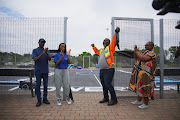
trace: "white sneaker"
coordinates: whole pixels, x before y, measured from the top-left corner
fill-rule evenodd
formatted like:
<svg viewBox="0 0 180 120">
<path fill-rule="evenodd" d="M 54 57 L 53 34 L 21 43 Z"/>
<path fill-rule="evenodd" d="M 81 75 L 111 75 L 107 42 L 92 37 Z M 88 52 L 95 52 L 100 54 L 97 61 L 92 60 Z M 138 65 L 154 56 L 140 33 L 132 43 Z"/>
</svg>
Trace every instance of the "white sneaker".
<svg viewBox="0 0 180 120">
<path fill-rule="evenodd" d="M 141 104 L 143 105 L 138 106 L 138 108 L 142 109 L 147 108 L 149 107 L 145 104 Z"/>
<path fill-rule="evenodd" d="M 143 103 L 142 102 L 137 100 L 133 102 L 130 102 L 135 105 L 139 105 Z"/>
<path fill-rule="evenodd" d="M 68 97 L 67 100 L 67 104 L 69 104 L 70 106 L 71 102 L 69 98 Z"/>
<path fill-rule="evenodd" d="M 61 100 L 58 100 L 57 103 L 58 107 L 59 106 L 63 105 L 61 104 Z"/>
</svg>

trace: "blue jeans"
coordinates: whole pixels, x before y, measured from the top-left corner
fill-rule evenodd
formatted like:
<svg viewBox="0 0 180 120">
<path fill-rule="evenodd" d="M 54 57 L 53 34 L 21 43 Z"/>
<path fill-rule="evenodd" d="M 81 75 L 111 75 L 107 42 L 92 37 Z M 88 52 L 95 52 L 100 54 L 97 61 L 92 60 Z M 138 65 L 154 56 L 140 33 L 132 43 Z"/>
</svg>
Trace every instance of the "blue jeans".
<svg viewBox="0 0 180 120">
<path fill-rule="evenodd" d="M 103 87 L 104 100 L 105 99 L 109 99 L 108 90 L 110 92 L 111 96 L 111 100 L 117 100 L 116 94 L 114 88 L 112 84 L 112 82 L 115 70 L 114 68 L 109 68 L 111 69 L 101 69 L 100 72 L 100 77 L 101 83 Z"/>
<path fill-rule="evenodd" d="M 43 99 L 47 99 L 47 94 L 48 80 L 48 73 L 38 73 L 40 74 L 35 74 L 36 78 L 36 84 L 37 82 L 36 89 L 37 99 L 38 101 L 41 100 L 41 89 L 40 91 L 41 84 L 41 80 L 43 77 L 43 84 L 44 88 Z"/>
</svg>

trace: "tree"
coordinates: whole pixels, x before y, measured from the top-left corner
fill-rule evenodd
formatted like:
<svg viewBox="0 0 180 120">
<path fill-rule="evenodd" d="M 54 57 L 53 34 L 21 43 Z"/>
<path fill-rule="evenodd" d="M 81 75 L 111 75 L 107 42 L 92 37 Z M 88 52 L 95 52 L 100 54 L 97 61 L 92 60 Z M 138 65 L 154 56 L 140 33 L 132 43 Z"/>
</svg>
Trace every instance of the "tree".
<svg viewBox="0 0 180 120">
<path fill-rule="evenodd" d="M 81 54 L 78 55 L 80 56 L 90 56 L 92 55 L 88 52 L 84 52 Z"/>
<path fill-rule="evenodd" d="M 170 60 L 172 60 L 173 62 L 175 54 L 178 48 L 178 46 L 172 46 L 168 49 L 170 53 Z"/>
<path fill-rule="evenodd" d="M 156 55 L 156 56 L 160 56 L 160 47 L 156 45 L 154 47 L 154 51 Z"/>
</svg>

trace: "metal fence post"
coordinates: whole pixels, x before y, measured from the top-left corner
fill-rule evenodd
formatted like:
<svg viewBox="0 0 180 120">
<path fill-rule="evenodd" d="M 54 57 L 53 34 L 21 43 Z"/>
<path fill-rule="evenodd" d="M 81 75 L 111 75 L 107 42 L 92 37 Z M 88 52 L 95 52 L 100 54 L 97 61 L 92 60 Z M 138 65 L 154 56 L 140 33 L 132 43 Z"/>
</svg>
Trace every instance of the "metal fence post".
<svg viewBox="0 0 180 120">
<path fill-rule="evenodd" d="M 151 28 L 151 40 L 154 44 L 154 25 L 153 20 L 154 19 L 150 20 Z"/>
<path fill-rule="evenodd" d="M 90 67 L 90 55 L 89 57 L 89 69 Z"/>
<path fill-rule="evenodd" d="M 84 55 L 83 57 L 83 69 L 84 67 Z"/>
<path fill-rule="evenodd" d="M 114 27 L 114 17 L 112 17 L 111 22 L 111 40 L 113 37 L 115 28 Z"/>
<path fill-rule="evenodd" d="M 67 19 L 69 18 L 65 17 L 64 18 L 64 41 L 65 45 L 67 41 Z"/>
<path fill-rule="evenodd" d="M 163 19 L 160 19 L 160 98 L 162 99 L 164 97 L 163 94 L 163 86 L 164 72 L 164 55 L 163 40 Z"/>
</svg>

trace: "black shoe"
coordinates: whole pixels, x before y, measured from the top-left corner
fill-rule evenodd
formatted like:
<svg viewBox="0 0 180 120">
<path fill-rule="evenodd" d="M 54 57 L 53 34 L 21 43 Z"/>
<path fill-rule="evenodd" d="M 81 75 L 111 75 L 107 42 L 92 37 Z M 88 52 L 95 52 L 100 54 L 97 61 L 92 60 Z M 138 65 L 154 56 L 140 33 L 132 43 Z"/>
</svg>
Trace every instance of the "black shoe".
<svg viewBox="0 0 180 120">
<path fill-rule="evenodd" d="M 47 104 L 51 104 L 50 103 L 47 99 L 43 99 L 43 103 Z"/>
<path fill-rule="evenodd" d="M 98 102 L 101 103 L 109 102 L 109 99 L 105 99 L 105 98 L 102 100 Z"/>
<path fill-rule="evenodd" d="M 41 101 L 39 99 L 36 105 L 36 107 L 39 107 L 41 105 Z"/>
<path fill-rule="evenodd" d="M 117 104 L 119 102 L 116 100 L 111 100 L 110 103 L 109 101 L 107 105 L 110 106 Z"/>
</svg>

